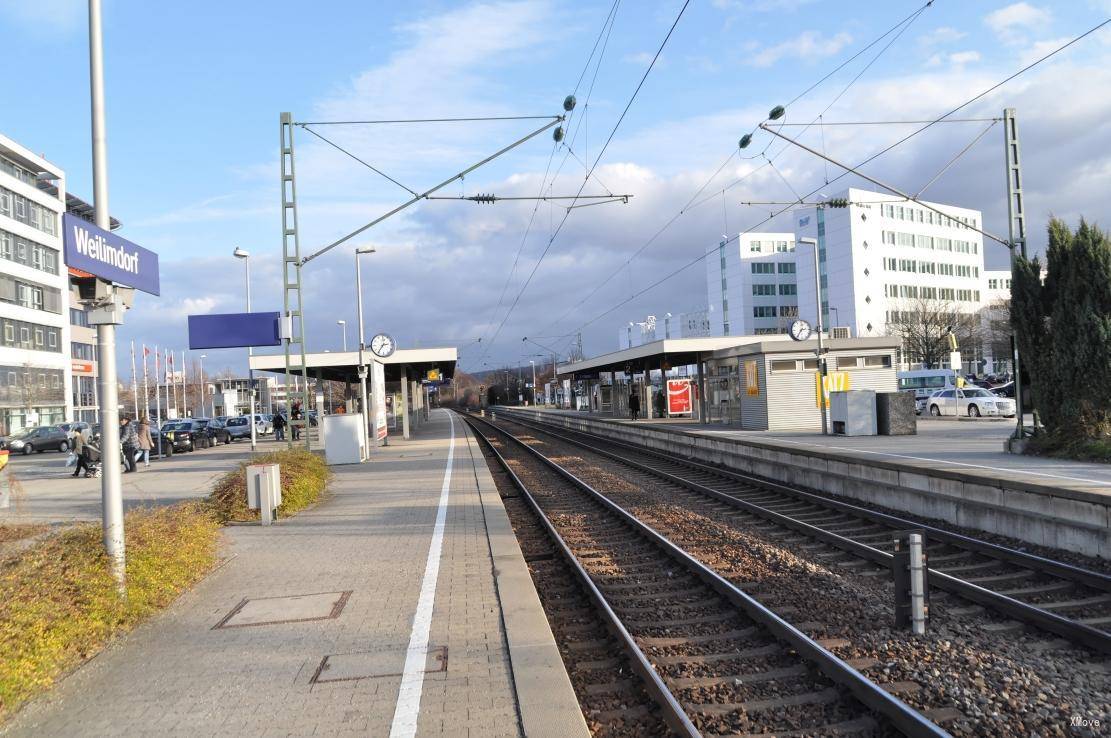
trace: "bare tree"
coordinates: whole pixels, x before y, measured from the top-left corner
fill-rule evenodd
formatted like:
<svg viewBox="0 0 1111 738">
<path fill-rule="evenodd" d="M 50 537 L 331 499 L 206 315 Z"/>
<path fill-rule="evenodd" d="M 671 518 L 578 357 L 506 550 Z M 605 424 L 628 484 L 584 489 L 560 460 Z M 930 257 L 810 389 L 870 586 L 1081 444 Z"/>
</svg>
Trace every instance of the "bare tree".
<svg viewBox="0 0 1111 738">
<path fill-rule="evenodd" d="M 962 350 L 971 356 L 980 348 L 983 332 L 979 316 L 975 313 L 962 310 L 951 302 L 939 300 L 918 298 L 905 300 L 897 305 L 899 309 L 892 311 L 887 327 L 888 333 L 901 339 L 904 357 L 910 362 L 921 362 L 926 368 L 942 367 L 949 355 L 949 345 L 948 336 L 951 330 Z"/>
<path fill-rule="evenodd" d="M 1000 360 L 1010 365 L 1012 353 L 1011 338 L 1013 330 L 1010 324 L 1011 309 L 1009 299 L 999 298 L 983 308 L 980 313 L 980 321 L 982 333 L 982 340 L 992 357 L 994 368 L 997 372 Z"/>
</svg>

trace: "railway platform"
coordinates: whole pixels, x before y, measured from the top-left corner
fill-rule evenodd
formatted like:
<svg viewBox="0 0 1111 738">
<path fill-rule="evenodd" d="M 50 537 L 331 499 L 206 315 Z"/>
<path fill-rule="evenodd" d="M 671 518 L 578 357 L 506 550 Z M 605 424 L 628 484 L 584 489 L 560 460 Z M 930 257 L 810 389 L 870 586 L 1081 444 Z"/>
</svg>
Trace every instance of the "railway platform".
<svg viewBox="0 0 1111 738">
<path fill-rule="evenodd" d="M 1038 545 L 1111 559 L 1111 468 L 1103 464 L 1011 455 L 1002 451 L 1003 441 L 1012 429 L 1011 422 L 920 419 L 916 436 L 843 437 L 807 432 L 743 431 L 735 428 L 674 419 L 630 420 L 597 413 L 547 408 L 507 408 L 510 412 L 578 428 L 727 466 L 772 480 L 856 499 L 911 514 L 1011 537 Z"/>
<path fill-rule="evenodd" d="M 221 565 L 164 613 L 120 640 L 60 682 L 47 696 L 30 704 L 0 732 L 6 736 L 55 735 L 360 735 L 587 736 L 587 728 L 525 562 L 479 446 L 464 423 L 445 410 L 436 410 L 409 441 L 393 441 L 365 464 L 337 466 L 326 501 L 272 527 L 238 526 L 227 529 Z"/>
</svg>

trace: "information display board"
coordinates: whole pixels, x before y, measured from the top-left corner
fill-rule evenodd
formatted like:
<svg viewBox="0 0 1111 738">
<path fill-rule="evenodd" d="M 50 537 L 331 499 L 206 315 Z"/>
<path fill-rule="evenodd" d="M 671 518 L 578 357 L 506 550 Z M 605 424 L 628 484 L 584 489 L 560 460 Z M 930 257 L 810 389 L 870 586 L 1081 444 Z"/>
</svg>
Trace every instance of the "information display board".
<svg viewBox="0 0 1111 738">
<path fill-rule="evenodd" d="M 385 440 L 388 432 L 384 365 L 376 361 L 371 361 L 371 385 L 374 402 L 374 424 L 379 442 Z"/>
</svg>

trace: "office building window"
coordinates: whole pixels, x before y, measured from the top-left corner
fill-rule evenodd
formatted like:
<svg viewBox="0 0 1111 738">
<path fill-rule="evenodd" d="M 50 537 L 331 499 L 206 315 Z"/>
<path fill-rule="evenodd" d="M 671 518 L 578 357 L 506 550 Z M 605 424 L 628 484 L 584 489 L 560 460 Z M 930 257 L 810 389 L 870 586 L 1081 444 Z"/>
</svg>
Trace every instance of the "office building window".
<svg viewBox="0 0 1111 738">
<path fill-rule="evenodd" d="M 791 262 L 782 262 L 777 265 L 777 270 L 779 274 L 794 274 L 796 271 L 796 267 L 795 263 Z"/>
<path fill-rule="evenodd" d="M 751 264 L 751 274 L 775 274 L 775 263 L 767 263 L 755 262 Z"/>
<path fill-rule="evenodd" d="M 752 284 L 752 294 L 755 296 L 766 296 L 775 294 L 775 284 Z"/>
<path fill-rule="evenodd" d="M 8 318 L 0 318 L 3 324 L 2 345 L 7 347 L 42 350 L 57 353 L 61 353 L 60 328 L 52 326 L 46 326 Z"/>
<path fill-rule="evenodd" d="M 753 316 L 756 318 L 771 318 L 775 317 L 776 310 L 775 306 L 753 306 Z"/>
<path fill-rule="evenodd" d="M 27 266 L 54 275 L 58 274 L 58 266 L 60 262 L 58 251 L 42 244 L 21 237 L 0 228 L 0 258 Z"/>
<path fill-rule="evenodd" d="M 797 286 L 794 284 L 780 284 L 778 287 L 779 295 L 797 295 Z"/>
<path fill-rule="evenodd" d="M 0 187 L 0 215 L 4 215 L 49 234 L 54 235 L 57 231 L 56 225 L 57 213 L 5 188 Z"/>
</svg>

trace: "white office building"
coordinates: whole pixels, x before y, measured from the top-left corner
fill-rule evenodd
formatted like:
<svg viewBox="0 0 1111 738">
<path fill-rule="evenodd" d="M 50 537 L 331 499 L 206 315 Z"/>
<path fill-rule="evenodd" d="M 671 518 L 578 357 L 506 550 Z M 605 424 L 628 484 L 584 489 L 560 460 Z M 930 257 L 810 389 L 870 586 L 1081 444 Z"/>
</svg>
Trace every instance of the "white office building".
<svg viewBox="0 0 1111 738">
<path fill-rule="evenodd" d="M 66 208 L 64 171 L 0 134 L 0 433 L 9 434 L 27 426 L 57 423 L 72 418 L 70 338 L 69 333 L 69 276 L 62 259 L 61 216 Z M 39 186 L 46 181 L 52 183 L 51 192 Z"/>
<path fill-rule="evenodd" d="M 976 230 L 983 220 L 979 211 L 934 203 L 922 204 L 892 196 L 851 188 L 830 199 L 839 206 L 807 207 L 793 212 L 794 233 L 747 233 L 721 246 L 707 258 L 707 289 L 713 335 L 756 335 L 785 332 L 795 316 L 817 324 L 815 250 L 805 238 L 817 241 L 817 269 L 822 291 L 822 320 L 824 327 L 847 327 L 849 335 L 863 337 L 893 334 L 888 325 L 923 301 L 937 301 L 971 314 L 980 311 L 990 300 L 1009 295 L 1009 273 L 1006 283 L 996 277 L 997 290 L 990 292 L 988 275 L 984 268 L 983 238 Z"/>
</svg>

